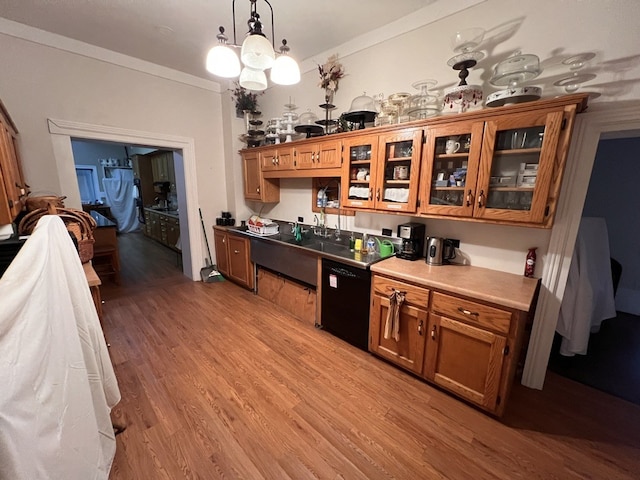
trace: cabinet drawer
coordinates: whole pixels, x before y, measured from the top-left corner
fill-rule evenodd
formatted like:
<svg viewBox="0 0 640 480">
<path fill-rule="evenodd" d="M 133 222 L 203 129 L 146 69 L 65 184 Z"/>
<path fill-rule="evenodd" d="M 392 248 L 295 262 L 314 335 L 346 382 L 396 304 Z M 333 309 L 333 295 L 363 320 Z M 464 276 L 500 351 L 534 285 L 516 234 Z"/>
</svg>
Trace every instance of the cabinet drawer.
<svg viewBox="0 0 640 480">
<path fill-rule="evenodd" d="M 374 276 L 373 283 L 374 292 L 385 297 L 389 297 L 393 292 L 395 290 L 406 292 L 405 299 L 405 303 L 421 307 L 426 308 L 428 304 L 429 291 L 427 289 L 384 277 Z"/>
<path fill-rule="evenodd" d="M 482 326 L 498 332 L 508 334 L 510 328 L 511 316 L 511 312 L 503 310 L 468 300 L 434 292 L 432 300 L 432 305 L 431 310 L 437 313 L 450 318 L 462 320 L 469 323 Z"/>
</svg>

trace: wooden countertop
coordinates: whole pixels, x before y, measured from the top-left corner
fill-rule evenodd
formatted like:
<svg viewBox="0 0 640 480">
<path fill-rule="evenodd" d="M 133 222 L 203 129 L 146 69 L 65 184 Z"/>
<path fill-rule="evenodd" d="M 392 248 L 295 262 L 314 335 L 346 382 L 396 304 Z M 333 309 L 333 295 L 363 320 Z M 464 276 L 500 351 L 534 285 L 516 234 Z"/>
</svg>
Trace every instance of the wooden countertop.
<svg viewBox="0 0 640 480">
<path fill-rule="evenodd" d="M 506 307 L 528 312 L 535 297 L 539 279 L 477 267 L 465 265 L 451 265 L 433 266 L 426 264 L 424 260 L 409 261 L 393 257 L 374 264 L 370 267 L 372 272 L 393 277 L 430 288 L 434 288 L 482 300 Z"/>
<path fill-rule="evenodd" d="M 83 268 L 89 287 L 97 286 L 101 285 L 101 281 L 94 269 L 90 261 L 86 263 L 82 264 Z"/>
</svg>

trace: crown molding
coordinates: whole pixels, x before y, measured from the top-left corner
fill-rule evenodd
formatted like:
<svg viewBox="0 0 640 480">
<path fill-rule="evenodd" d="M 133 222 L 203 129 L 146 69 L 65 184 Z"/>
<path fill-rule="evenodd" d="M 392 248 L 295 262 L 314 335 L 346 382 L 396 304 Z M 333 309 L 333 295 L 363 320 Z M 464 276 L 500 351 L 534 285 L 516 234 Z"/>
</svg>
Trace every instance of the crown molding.
<svg viewBox="0 0 640 480">
<path fill-rule="evenodd" d="M 122 54 L 103 48 L 92 45 L 16 22 L 0 17 L 0 33 L 41 45 L 71 53 L 147 74 L 175 82 L 219 93 L 223 90 L 218 83 L 139 59 Z"/>
</svg>

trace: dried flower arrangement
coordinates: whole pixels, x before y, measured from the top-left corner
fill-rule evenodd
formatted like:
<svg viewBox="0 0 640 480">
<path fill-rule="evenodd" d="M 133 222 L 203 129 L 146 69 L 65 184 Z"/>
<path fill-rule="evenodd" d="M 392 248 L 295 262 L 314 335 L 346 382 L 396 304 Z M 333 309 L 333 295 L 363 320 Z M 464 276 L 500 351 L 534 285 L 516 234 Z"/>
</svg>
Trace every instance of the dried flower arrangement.
<svg viewBox="0 0 640 480">
<path fill-rule="evenodd" d="M 232 91 L 232 96 L 235 101 L 236 113 L 241 116 L 242 112 L 246 110 L 251 111 L 256 111 L 258 107 L 258 96 L 263 94 L 265 92 L 251 92 L 244 88 L 245 87 L 240 86 L 238 82 L 234 82 L 235 87 Z"/>
<path fill-rule="evenodd" d="M 338 55 L 334 54 L 329 57 L 323 65 L 318 65 L 319 74 L 321 79 L 318 85 L 322 88 L 334 92 L 338 90 L 339 80 L 344 77 L 344 69 L 342 64 L 338 60 Z"/>
</svg>

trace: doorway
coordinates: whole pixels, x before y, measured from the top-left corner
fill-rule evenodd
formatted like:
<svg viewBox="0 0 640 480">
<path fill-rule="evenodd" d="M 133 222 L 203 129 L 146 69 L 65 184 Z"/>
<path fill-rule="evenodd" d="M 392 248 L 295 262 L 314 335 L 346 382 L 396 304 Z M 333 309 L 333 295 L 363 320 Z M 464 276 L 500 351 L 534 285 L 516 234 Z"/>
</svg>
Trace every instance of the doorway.
<svg viewBox="0 0 640 480">
<path fill-rule="evenodd" d="M 182 272 L 180 236 L 176 225 L 179 221 L 179 206 L 177 200 L 175 165 L 172 151 L 120 143 L 71 138 L 71 142 L 83 209 L 99 220 L 94 249 L 98 253 L 106 249 L 100 257 L 95 259 L 96 269 L 103 282 L 104 297 L 123 295 L 121 290 L 141 285 L 146 279 L 170 275 L 172 270 Z M 114 243 L 117 247 L 119 262 L 108 261 L 106 265 L 102 265 L 101 260 L 113 258 Z M 167 199 L 171 200 L 171 208 L 160 209 L 160 196 L 167 206 Z M 168 188 L 154 193 L 154 185 L 163 186 L 168 183 Z M 161 230 L 158 219 L 167 219 L 167 226 Z M 146 218 L 152 220 L 155 228 L 146 224 Z M 144 261 L 138 261 L 141 256 L 145 257 Z"/>
<path fill-rule="evenodd" d="M 60 191 L 68 198 L 64 201 L 69 207 L 81 209 L 81 203 L 71 145 L 71 138 L 77 138 L 145 146 L 151 145 L 174 151 L 174 159 L 179 202 L 182 207 L 180 211 L 180 235 L 181 239 L 183 274 L 193 281 L 199 280 L 204 244 L 198 216 L 198 189 L 195 162 L 195 146 L 193 138 L 132 130 L 108 126 L 82 123 L 56 119 L 48 119 L 48 125 L 51 136 L 53 154 L 59 176 Z"/>
<path fill-rule="evenodd" d="M 640 228 L 640 215 L 634 193 L 640 179 L 640 136 L 632 132 L 621 132 L 602 136 L 599 143 L 581 217 L 596 217 L 604 220 L 607 228 L 612 268 L 612 278 L 615 294 L 615 315 L 602 321 L 599 331 L 590 334 L 586 355 L 562 356 L 559 351 L 561 338 L 556 333 L 548 368 L 558 374 L 640 405 L 640 303 L 640 258 L 637 254 L 637 240 Z"/>
</svg>

